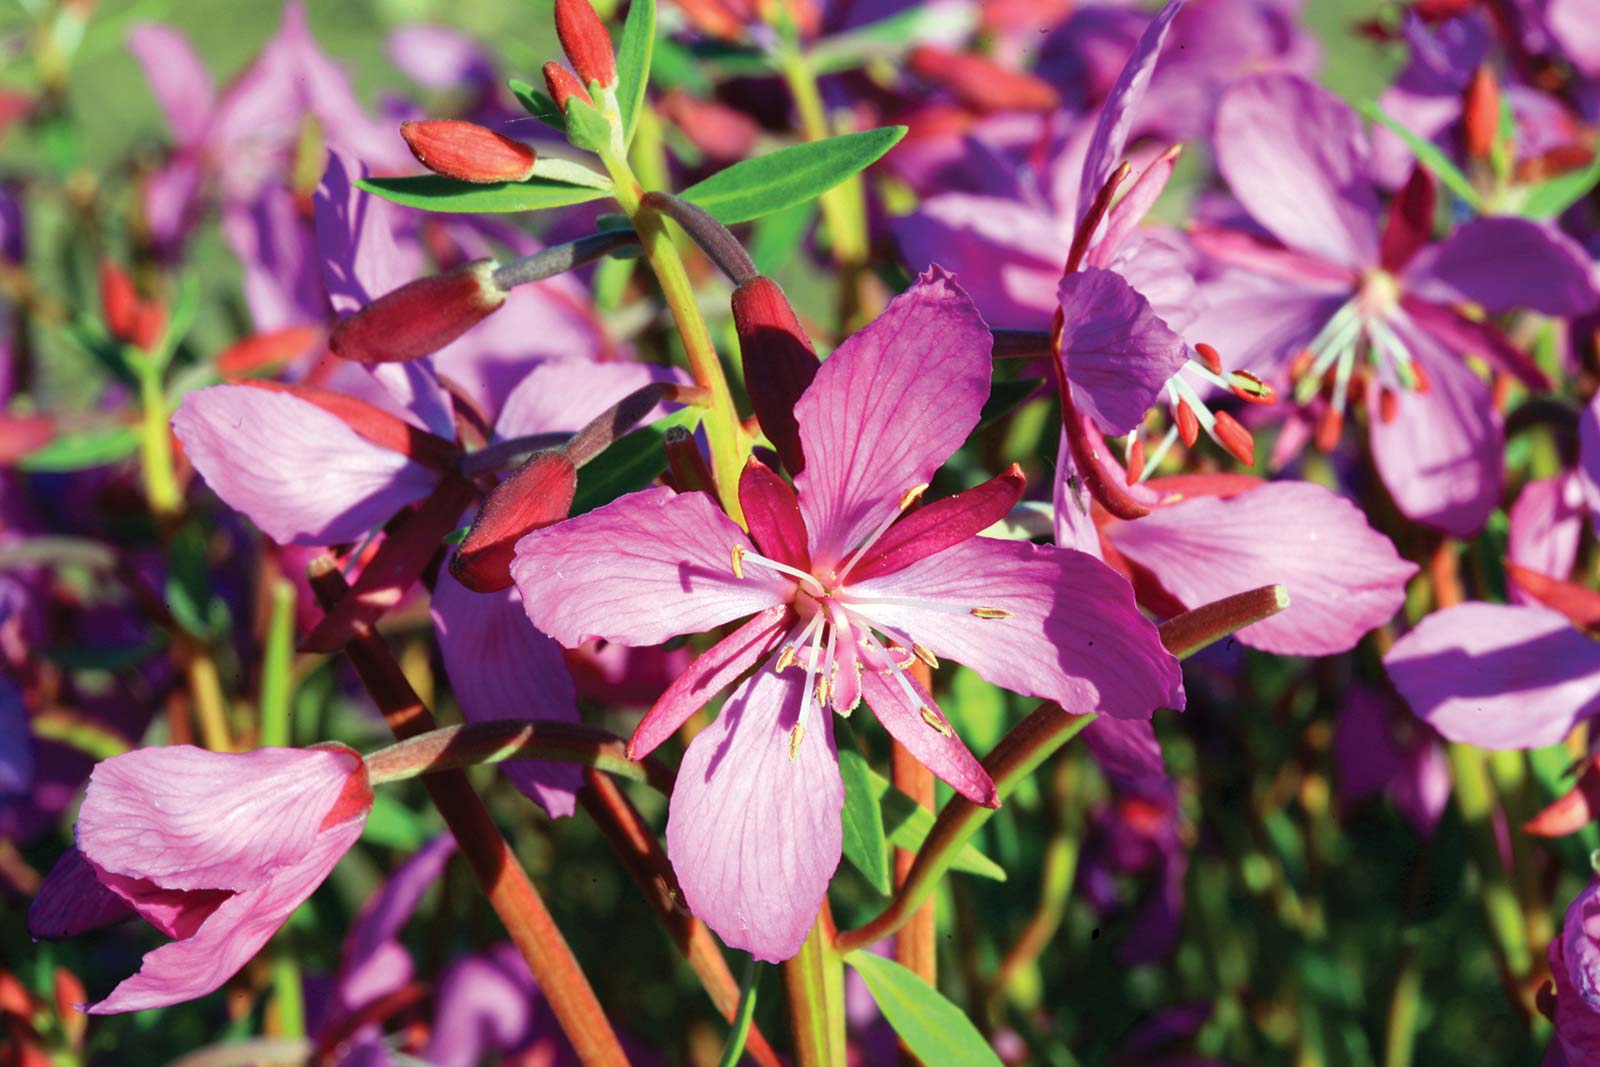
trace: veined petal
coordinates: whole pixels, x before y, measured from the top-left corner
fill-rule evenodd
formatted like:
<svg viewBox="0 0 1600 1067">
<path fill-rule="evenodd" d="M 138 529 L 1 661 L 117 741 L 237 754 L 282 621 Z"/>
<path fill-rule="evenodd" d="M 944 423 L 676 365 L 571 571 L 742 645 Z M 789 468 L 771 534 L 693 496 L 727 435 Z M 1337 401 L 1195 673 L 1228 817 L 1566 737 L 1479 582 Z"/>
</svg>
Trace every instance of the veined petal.
<svg viewBox="0 0 1600 1067">
<path fill-rule="evenodd" d="M 1570 575 L 1577 557 L 1585 514 L 1582 485 L 1574 474 L 1563 474 L 1553 478 L 1530 481 L 1524 486 L 1510 512 L 1507 556 L 1510 561 L 1530 570 L 1561 579 Z M 1509 582 L 1507 592 L 1510 602 L 1525 604 L 1535 602 L 1514 582 Z"/>
<path fill-rule="evenodd" d="M 533 625 L 570 649 L 595 636 L 627 645 L 654 645 L 681 634 L 702 632 L 789 600 L 794 581 L 752 565 L 740 580 L 730 566 L 732 549 L 752 550 L 748 537 L 702 493 L 677 494 L 668 488 L 654 488 L 625 496 L 599 509 L 528 534 L 518 541 L 511 572 Z"/>
<path fill-rule="evenodd" d="M 1447 738 L 1491 749 L 1528 749 L 1561 741 L 1578 722 L 1600 711 L 1600 645 L 1575 629 L 1565 617 L 1542 607 L 1467 603 L 1426 616 L 1418 626 L 1398 640 L 1384 659 L 1389 676 L 1416 714 Z"/>
<path fill-rule="evenodd" d="M 507 396 L 495 426 L 496 436 L 505 439 L 529 434 L 575 432 L 616 403 L 652 382 L 685 381 L 683 373 L 673 368 L 621 361 L 595 363 L 580 359 L 556 359 L 534 363 Z M 654 419 L 653 413 L 641 421 Z"/>
<path fill-rule="evenodd" d="M 94 868 L 76 847 L 72 846 L 58 859 L 36 891 L 28 911 L 28 931 L 36 939 L 67 938 L 132 917 L 134 913 L 127 901 L 101 883 Z"/>
<path fill-rule="evenodd" d="M 962 286 L 991 327 L 1044 328 L 1055 302 L 1055 291 L 1072 239 L 1071 231 L 1055 216 L 1036 207 L 993 196 L 948 192 L 925 199 L 916 213 L 896 221 L 893 227 L 905 261 L 914 270 L 941 264 L 961 279 Z"/>
<path fill-rule="evenodd" d="M 1551 226 L 1514 216 L 1481 217 L 1461 225 L 1446 239 L 1422 250 L 1405 273 L 1406 286 L 1423 298 L 1445 303 L 1474 302 L 1491 314 L 1525 308 L 1563 317 L 1588 311 L 1600 301 L 1596 268 L 1580 244 Z"/>
<path fill-rule="evenodd" d="M 823 365 L 795 408 L 807 466 L 796 479 L 813 560 L 821 566 L 840 561 L 875 527 L 893 515 L 904 492 L 926 482 L 975 427 L 990 385 L 992 342 L 987 325 L 951 275 L 934 267 L 870 324 L 846 340 Z"/>
<path fill-rule="evenodd" d="M 910 675 L 904 676 L 912 691 L 909 695 L 893 677 L 870 667 L 860 673 L 862 696 L 884 728 L 921 763 L 958 792 L 975 803 L 996 808 L 1000 803 L 996 786 L 980 762 L 955 732 L 931 695 Z"/>
<path fill-rule="evenodd" d="M 939 655 L 967 664 L 991 683 L 1024 695 L 1058 701 L 1069 713 L 1102 712 L 1120 717 L 1147 718 L 1157 707 L 1183 708 L 1184 694 L 1179 663 L 1162 647 L 1155 626 L 1139 612 L 1129 583 L 1099 560 L 1073 550 L 977 537 L 897 572 L 849 587 L 844 601 L 858 617 L 881 622 L 909 635 Z M 970 609 L 988 607 L 1012 613 L 1007 618 L 979 618 Z"/>
<path fill-rule="evenodd" d="M 849 570 L 849 580 L 853 583 L 894 572 L 969 539 L 1005 517 L 1020 500 L 1025 489 L 1025 478 L 1019 466 L 1014 463 L 1011 468 L 985 483 L 924 505 L 896 521 Z"/>
<path fill-rule="evenodd" d="M 444 567 L 440 572 L 430 607 L 444 665 L 466 721 L 524 718 L 534 721 L 579 722 L 575 689 L 559 644 L 532 627 L 515 587 L 484 595 L 467 590 Z M 582 772 L 575 764 L 514 759 L 500 765 L 507 778 L 553 817 L 571 815 L 575 807 L 575 793 L 582 785 Z"/>
<path fill-rule="evenodd" d="M 1290 281 L 1231 267 L 1199 287 L 1205 309 L 1185 330 L 1187 336 L 1210 343 L 1226 355 L 1231 367 L 1250 370 L 1266 378 L 1276 377 L 1280 369 L 1313 339 L 1351 295 L 1351 289 L 1336 282 Z"/>
<path fill-rule="evenodd" d="M 775 672 L 769 663 L 729 698 L 716 722 L 697 736 L 685 753 L 671 799 L 666 834 L 668 853 L 690 909 L 730 947 L 751 952 L 758 959 L 775 962 L 794 956 L 809 933 L 841 856 L 844 789 L 838 767 L 830 714 L 815 707 L 797 743 L 793 734 L 805 687 L 803 671 Z"/>
<path fill-rule="evenodd" d="M 1251 215 L 1284 244 L 1357 270 L 1377 264 L 1379 201 L 1369 174 L 1369 147 L 1356 113 L 1329 91 L 1296 74 L 1266 73 L 1240 78 L 1223 95 L 1217 111 L 1215 143 L 1218 165 L 1232 190 Z"/>
<path fill-rule="evenodd" d="M 1269 583 L 1286 586 L 1290 605 L 1278 615 L 1238 631 L 1241 642 L 1265 651 L 1293 655 L 1327 655 L 1348 650 L 1367 632 L 1389 620 L 1404 601 L 1406 584 L 1417 566 L 1400 558 L 1388 539 L 1370 528 L 1358 507 L 1318 485 L 1302 481 L 1264 485 L 1227 499 L 1197 497 L 1158 509 L 1142 520 L 1114 523 L 1105 531 L 1116 551 L 1153 574 L 1163 587 L 1189 609 Z"/>
<path fill-rule="evenodd" d="M 740 502 L 751 537 L 761 552 L 770 558 L 801 570 L 810 570 L 810 561 L 805 524 L 794 489 L 773 471 L 752 457 L 741 476 L 739 491 Z"/>
<path fill-rule="evenodd" d="M 1074 401 L 1110 435 L 1121 436 L 1136 427 L 1161 394 L 1167 380 L 1187 362 L 1187 346 L 1151 308 L 1150 302 L 1117 273 L 1093 267 L 1086 267 L 1062 278 L 1058 290 L 1062 316 L 1061 357 L 1063 370 L 1074 389 Z"/>
<path fill-rule="evenodd" d="M 439 475 L 400 454 L 373 444 L 330 413 L 291 395 L 257 388 L 222 385 L 188 393 L 171 423 L 195 469 L 228 505 L 246 514 L 270 537 L 282 544 L 322 545 L 357 540 L 406 505 L 429 494 Z"/>
</svg>

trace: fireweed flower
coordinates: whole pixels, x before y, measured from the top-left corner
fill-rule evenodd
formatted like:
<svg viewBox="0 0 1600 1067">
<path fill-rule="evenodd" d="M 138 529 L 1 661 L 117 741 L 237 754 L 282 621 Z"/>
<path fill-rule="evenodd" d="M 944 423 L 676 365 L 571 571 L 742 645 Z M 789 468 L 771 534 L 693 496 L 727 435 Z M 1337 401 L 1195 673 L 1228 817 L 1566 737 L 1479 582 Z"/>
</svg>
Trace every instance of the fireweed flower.
<svg viewBox="0 0 1600 1067">
<path fill-rule="evenodd" d="M 1205 287 L 1206 308 L 1195 328 L 1255 371 L 1271 378 L 1298 354 L 1297 397 L 1303 404 L 1327 394 L 1318 436 L 1331 448 L 1350 406 L 1369 400 L 1368 436 L 1379 473 L 1403 514 L 1459 537 L 1475 533 L 1499 497 L 1502 474 L 1502 427 L 1485 382 L 1462 362 L 1465 355 L 1479 355 L 1537 388 L 1544 375 L 1490 323 L 1464 313 L 1469 304 L 1490 316 L 1521 307 L 1557 316 L 1581 312 L 1596 303 L 1595 270 L 1577 244 L 1552 229 L 1518 218 L 1481 218 L 1462 225 L 1443 241 L 1431 242 L 1433 193 L 1425 177 L 1413 181 L 1397 199 L 1381 232 L 1368 143 L 1355 114 L 1332 94 L 1303 79 L 1280 74 L 1244 78 L 1227 91 L 1219 108 L 1216 147 L 1220 169 L 1241 204 L 1272 237 L 1200 226 L 1190 236 L 1225 272 Z"/>
<path fill-rule="evenodd" d="M 1555 1026 L 1555 1035 L 1542 1063 L 1546 1067 L 1583 1067 L 1600 1059 L 1600 882 L 1592 881 L 1568 906 L 1561 934 L 1550 942 L 1547 952 L 1554 988 L 1554 1004 L 1548 1006 L 1545 994 L 1541 994 L 1541 1007 L 1550 1015 Z"/>
<path fill-rule="evenodd" d="M 1181 672 L 1135 604 L 1125 582 L 1089 555 L 1056 548 L 973 536 L 1010 510 L 1022 488 L 1015 472 L 913 512 L 906 510 L 977 423 L 991 374 L 989 329 L 952 277 L 935 268 L 822 364 L 794 410 L 805 463 L 793 489 L 758 462 L 747 467 L 740 492 L 752 533 L 748 537 L 703 494 L 651 489 L 522 538 L 512 570 L 534 625 L 569 647 L 595 636 L 629 645 L 649 645 L 755 616 L 695 661 L 646 716 L 630 744 L 635 756 L 647 753 L 750 667 L 762 666 L 732 693 L 716 723 L 693 739 L 684 757 L 668 814 L 667 847 L 690 907 L 728 943 L 769 961 L 791 957 L 807 935 L 840 856 L 842 790 L 828 710 L 849 715 L 863 698 L 899 743 L 964 795 L 982 804 L 997 804 L 995 787 L 928 693 L 905 669 L 912 660 L 960 659 L 994 684 L 1080 710 L 1138 719 L 1184 702 Z"/>
<path fill-rule="evenodd" d="M 1334 731 L 1333 748 L 1338 796 L 1343 809 L 1375 794 L 1384 793 L 1421 836 L 1430 837 L 1437 826 L 1451 795 L 1452 781 L 1448 761 L 1436 734 L 1410 719 L 1408 737 L 1398 734 L 1395 726 L 1406 726 L 1406 721 L 1397 722 L 1390 709 L 1398 707 L 1395 699 L 1370 687 L 1355 683 L 1350 689 Z"/>
<path fill-rule="evenodd" d="M 75 830 L 76 845 L 56 865 L 35 898 L 28 917 L 34 936 L 69 936 L 116 914 L 110 903 L 117 899 L 174 941 L 147 954 L 139 972 L 118 985 L 111 995 L 85 1009 L 95 1015 L 164 1007 L 211 993 L 243 967 L 322 881 L 361 834 L 373 797 L 360 756 L 347 748 L 269 749 L 227 755 L 183 745 L 139 750 L 101 762 L 91 776 Z M 98 914 L 85 913 L 86 902 L 98 908 Z"/>
</svg>

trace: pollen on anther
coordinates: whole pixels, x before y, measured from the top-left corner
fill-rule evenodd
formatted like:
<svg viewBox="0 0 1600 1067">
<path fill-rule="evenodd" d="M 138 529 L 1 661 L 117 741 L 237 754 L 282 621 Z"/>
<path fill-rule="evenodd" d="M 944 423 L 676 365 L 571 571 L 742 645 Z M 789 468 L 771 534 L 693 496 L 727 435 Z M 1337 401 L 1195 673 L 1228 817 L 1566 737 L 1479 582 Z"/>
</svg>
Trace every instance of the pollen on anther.
<svg viewBox="0 0 1600 1067">
<path fill-rule="evenodd" d="M 819 672 L 815 680 L 813 688 L 813 696 L 816 703 L 820 706 L 826 706 L 828 702 L 830 693 L 830 681 L 825 673 Z"/>
<path fill-rule="evenodd" d="M 794 763 L 797 759 L 799 749 L 805 734 L 805 729 L 803 724 L 797 724 L 790 733 L 789 742 L 789 760 Z"/>
<path fill-rule="evenodd" d="M 780 673 L 795 663 L 797 655 L 796 646 L 792 643 L 784 647 L 774 665 L 774 673 Z"/>
<path fill-rule="evenodd" d="M 1013 618 L 1015 614 L 1009 610 L 987 606 L 980 606 L 970 609 L 970 614 L 977 618 L 989 620 L 999 620 Z"/>
<path fill-rule="evenodd" d="M 923 645 L 914 642 L 912 646 L 912 650 L 915 656 L 932 669 L 938 669 L 940 665 L 938 660 L 934 653 Z"/>
<path fill-rule="evenodd" d="M 922 718 L 925 723 L 943 736 L 948 737 L 953 736 L 953 731 L 945 721 L 932 709 L 923 704 L 919 709 Z"/>
<path fill-rule="evenodd" d="M 908 488 L 901 496 L 898 503 L 898 510 L 903 511 L 909 508 L 919 500 L 929 487 L 927 482 Z"/>
<path fill-rule="evenodd" d="M 731 548 L 730 554 L 731 560 L 731 569 L 736 579 L 743 580 L 743 559 L 745 554 L 745 550 L 742 545 L 735 543 Z"/>
</svg>

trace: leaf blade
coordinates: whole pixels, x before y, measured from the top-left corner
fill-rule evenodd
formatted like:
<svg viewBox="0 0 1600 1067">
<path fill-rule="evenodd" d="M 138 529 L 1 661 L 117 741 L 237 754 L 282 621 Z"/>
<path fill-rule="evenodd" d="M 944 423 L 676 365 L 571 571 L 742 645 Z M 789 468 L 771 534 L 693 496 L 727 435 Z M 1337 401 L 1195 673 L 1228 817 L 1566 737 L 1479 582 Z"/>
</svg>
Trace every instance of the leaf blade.
<svg viewBox="0 0 1600 1067">
<path fill-rule="evenodd" d="M 507 213 L 539 210 L 588 202 L 609 195 L 600 190 L 539 179 L 516 183 L 475 184 L 455 181 L 438 175 L 422 175 L 409 177 L 360 179 L 355 184 L 361 189 L 400 205 L 441 213 Z"/>
<path fill-rule="evenodd" d="M 617 56 L 618 80 L 618 106 L 623 121 L 624 145 L 630 147 L 638 124 L 651 69 L 656 25 L 656 0 L 633 0 L 622 30 Z"/>
<path fill-rule="evenodd" d="M 831 189 L 878 160 L 904 136 L 907 128 L 894 125 L 787 147 L 769 154 L 733 164 L 678 194 L 702 208 L 727 225 L 750 221 L 803 203 Z"/>
<path fill-rule="evenodd" d="M 859 870 L 881 895 L 886 896 L 893 890 L 888 865 L 888 851 L 882 811 L 870 768 L 864 756 L 852 747 L 839 744 L 839 763 L 846 793 L 842 816 L 843 852 L 846 859 Z"/>
<path fill-rule="evenodd" d="M 884 1016 L 912 1053 L 924 1063 L 936 1063 L 944 1067 L 1000 1067 L 1002 1062 L 965 1013 L 913 972 L 892 960 L 864 951 L 856 951 L 845 958 L 863 979 Z"/>
</svg>

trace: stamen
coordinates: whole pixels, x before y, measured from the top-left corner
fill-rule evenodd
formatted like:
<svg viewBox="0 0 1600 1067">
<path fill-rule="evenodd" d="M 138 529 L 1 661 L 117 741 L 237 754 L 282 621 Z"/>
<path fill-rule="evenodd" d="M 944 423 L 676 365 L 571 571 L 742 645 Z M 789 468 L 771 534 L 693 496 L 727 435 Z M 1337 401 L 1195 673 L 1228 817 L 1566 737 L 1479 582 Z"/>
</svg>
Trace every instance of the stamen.
<svg viewBox="0 0 1600 1067">
<path fill-rule="evenodd" d="M 1147 460 L 1139 478 L 1141 483 L 1155 471 L 1177 440 L 1179 435 L 1178 427 L 1175 425 L 1170 427 L 1157 447 Z"/>
<path fill-rule="evenodd" d="M 920 714 L 924 722 L 945 737 L 953 737 L 954 733 L 950 726 L 931 708 L 926 705 L 919 705 Z"/>
<path fill-rule="evenodd" d="M 1225 449 L 1246 466 L 1254 466 L 1254 443 L 1251 433 L 1226 412 L 1216 412 L 1215 417 L 1215 436 Z"/>
<path fill-rule="evenodd" d="M 916 657 L 924 663 L 931 669 L 938 669 L 940 665 L 938 660 L 934 653 L 923 645 L 913 642 L 912 646 L 912 650 Z"/>
<path fill-rule="evenodd" d="M 736 578 L 743 580 L 743 566 L 748 563 L 791 576 L 809 587 L 809 590 L 819 597 L 827 595 L 827 590 L 817 578 L 813 575 L 746 549 L 735 542 L 730 551 L 733 572 Z"/>
<path fill-rule="evenodd" d="M 1141 430 L 1130 435 L 1130 440 L 1126 455 L 1126 481 L 1129 486 L 1137 484 L 1143 480 L 1146 463 L 1144 438 Z"/>
<path fill-rule="evenodd" d="M 791 763 L 797 760 L 799 749 L 804 737 L 805 729 L 803 724 L 797 723 L 790 733 L 789 738 L 789 758 Z"/>
<path fill-rule="evenodd" d="M 896 512 L 871 533 L 838 570 L 838 580 L 842 583 L 848 575 L 853 567 L 862 557 L 912 505 L 918 501 L 929 487 L 928 482 L 908 488 L 899 499 Z"/>
<path fill-rule="evenodd" d="M 970 614 L 975 617 L 987 620 L 1000 620 L 1014 618 L 1014 612 L 1000 608 L 984 606 L 970 608 Z"/>
<path fill-rule="evenodd" d="M 1274 387 L 1249 371 L 1236 370 L 1229 373 L 1228 387 L 1234 395 L 1247 402 L 1259 404 L 1274 404 L 1277 400 L 1277 395 Z"/>
<path fill-rule="evenodd" d="M 812 631 L 802 705 L 794 730 L 790 736 L 790 762 L 796 761 L 800 744 L 804 737 L 805 727 L 811 716 L 817 679 L 818 657 L 822 634 L 820 623 L 824 614 L 818 611 L 807 630 Z"/>
<path fill-rule="evenodd" d="M 1194 411 L 1185 400 L 1179 399 L 1176 403 L 1174 414 L 1180 437 L 1186 447 L 1192 448 L 1198 439 L 1199 427 L 1197 418 Z"/>
<path fill-rule="evenodd" d="M 1212 373 L 1219 375 L 1223 373 L 1223 365 L 1219 354 L 1215 348 L 1209 344 L 1202 342 L 1194 345 L 1195 349 Z"/>
<path fill-rule="evenodd" d="M 731 568 L 736 579 L 743 580 L 744 575 L 742 563 L 746 550 L 742 545 L 735 543 L 731 548 Z"/>
</svg>

